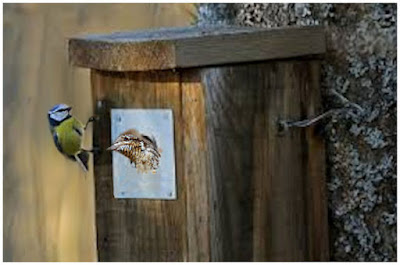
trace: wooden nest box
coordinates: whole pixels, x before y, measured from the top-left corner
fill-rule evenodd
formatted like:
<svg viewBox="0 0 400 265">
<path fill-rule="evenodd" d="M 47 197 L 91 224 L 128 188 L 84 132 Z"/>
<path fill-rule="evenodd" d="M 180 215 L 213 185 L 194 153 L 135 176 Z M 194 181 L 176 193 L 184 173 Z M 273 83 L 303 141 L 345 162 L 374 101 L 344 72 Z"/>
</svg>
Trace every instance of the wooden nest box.
<svg viewBox="0 0 400 265">
<path fill-rule="evenodd" d="M 125 198 L 115 198 L 113 194 L 113 170 L 112 153 L 104 151 L 94 156 L 94 168 L 96 199 L 96 221 L 98 256 L 100 261 L 317 261 L 328 260 L 328 240 L 324 142 L 316 127 L 292 128 L 280 133 L 278 120 L 300 120 L 314 117 L 322 112 L 320 93 L 320 55 L 325 52 L 324 30 L 320 27 L 300 27 L 268 29 L 219 27 L 215 28 L 188 27 L 78 37 L 69 39 L 69 59 L 74 65 L 91 69 L 92 100 L 95 112 L 101 119 L 94 126 L 93 144 L 104 150 L 112 143 L 110 109 L 172 109 L 176 181 L 176 200 Z"/>
</svg>

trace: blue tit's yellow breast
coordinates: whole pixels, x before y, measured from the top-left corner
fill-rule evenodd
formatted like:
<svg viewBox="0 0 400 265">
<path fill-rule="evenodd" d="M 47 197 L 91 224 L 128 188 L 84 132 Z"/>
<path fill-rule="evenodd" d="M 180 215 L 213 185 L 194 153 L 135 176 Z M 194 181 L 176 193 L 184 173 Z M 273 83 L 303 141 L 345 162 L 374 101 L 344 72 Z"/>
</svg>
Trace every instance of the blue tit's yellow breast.
<svg viewBox="0 0 400 265">
<path fill-rule="evenodd" d="M 83 130 L 83 125 L 80 121 L 73 117 L 65 120 L 55 128 L 58 137 L 58 141 L 64 153 L 68 155 L 75 155 L 80 151 L 81 147 L 82 138 Z"/>
</svg>

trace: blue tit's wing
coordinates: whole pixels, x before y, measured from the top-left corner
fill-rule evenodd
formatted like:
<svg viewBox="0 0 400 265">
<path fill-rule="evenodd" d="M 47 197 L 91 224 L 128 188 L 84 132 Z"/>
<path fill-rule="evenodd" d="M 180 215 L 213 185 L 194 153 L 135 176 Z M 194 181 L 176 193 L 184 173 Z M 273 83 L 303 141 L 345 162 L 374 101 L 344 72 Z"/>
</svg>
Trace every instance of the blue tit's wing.
<svg viewBox="0 0 400 265">
<path fill-rule="evenodd" d="M 79 128 L 75 126 L 73 126 L 73 130 L 79 135 L 82 136 L 83 134 L 82 128 Z"/>
<path fill-rule="evenodd" d="M 58 136 L 56 131 L 54 131 L 53 134 L 53 139 L 56 146 L 58 150 L 62 153 L 63 153 L 63 151 L 59 141 Z"/>
<path fill-rule="evenodd" d="M 70 159 L 75 161 L 76 160 L 75 156 L 71 155 L 69 155 L 65 154 L 59 141 L 58 135 L 56 131 L 54 131 L 53 134 L 53 139 L 55 144 L 57 148 L 61 153 L 65 155 Z"/>
</svg>

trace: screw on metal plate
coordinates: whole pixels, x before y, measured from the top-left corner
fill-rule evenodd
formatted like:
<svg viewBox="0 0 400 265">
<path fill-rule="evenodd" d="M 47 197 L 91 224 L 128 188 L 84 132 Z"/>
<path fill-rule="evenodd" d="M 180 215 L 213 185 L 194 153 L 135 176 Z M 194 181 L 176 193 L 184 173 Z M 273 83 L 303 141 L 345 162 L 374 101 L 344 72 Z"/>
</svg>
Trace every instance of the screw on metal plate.
<svg viewBox="0 0 400 265">
<path fill-rule="evenodd" d="M 128 158 L 117 152 L 113 152 L 112 159 L 114 190 L 114 196 L 117 198 L 135 198 L 158 199 L 165 199 L 167 200 L 176 199 L 176 187 L 175 164 L 174 143 L 173 120 L 172 110 L 166 109 L 111 109 L 111 142 L 114 142 L 119 135 L 127 130 L 134 129 L 140 133 L 155 139 L 159 148 L 162 149 L 159 166 L 155 172 L 141 172 L 136 168 L 134 163 L 131 164 Z"/>
</svg>

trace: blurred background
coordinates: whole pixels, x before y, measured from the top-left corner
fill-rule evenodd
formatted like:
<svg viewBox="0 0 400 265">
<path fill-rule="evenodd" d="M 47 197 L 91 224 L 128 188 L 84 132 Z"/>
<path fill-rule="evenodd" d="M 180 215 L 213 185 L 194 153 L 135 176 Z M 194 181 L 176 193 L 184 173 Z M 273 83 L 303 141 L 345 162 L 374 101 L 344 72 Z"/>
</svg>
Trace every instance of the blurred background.
<svg viewBox="0 0 400 265">
<path fill-rule="evenodd" d="M 125 31 L 148 28 L 180 26 L 190 25 L 194 20 L 195 7 L 191 4 L 3 4 L 4 60 L 4 193 L 3 247 L 4 261 L 96 261 L 94 211 L 93 168 L 85 175 L 78 165 L 62 157 L 54 146 L 48 126 L 47 112 L 54 104 L 63 102 L 73 106 L 73 114 L 85 122 L 92 114 L 89 69 L 80 69 L 69 65 L 67 59 L 67 38 L 74 35 L 101 32 Z M 85 140 L 85 146 L 91 146 L 91 127 Z"/>
</svg>

